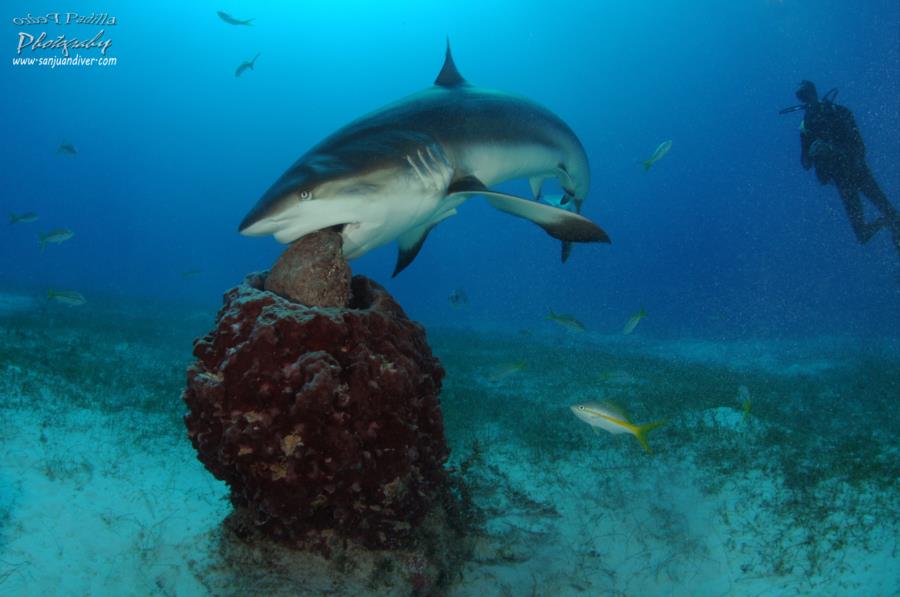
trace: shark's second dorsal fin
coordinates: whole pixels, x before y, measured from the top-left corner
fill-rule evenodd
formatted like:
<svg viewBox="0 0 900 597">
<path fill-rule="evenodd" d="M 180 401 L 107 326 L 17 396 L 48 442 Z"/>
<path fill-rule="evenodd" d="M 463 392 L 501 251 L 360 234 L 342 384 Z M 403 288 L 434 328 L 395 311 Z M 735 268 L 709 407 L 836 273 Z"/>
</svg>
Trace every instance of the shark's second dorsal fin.
<svg viewBox="0 0 900 597">
<path fill-rule="evenodd" d="M 457 69 L 453 59 L 448 38 L 447 41 L 445 60 L 442 68 L 438 76 L 435 81 L 435 85 L 450 88 L 460 87 L 468 84 L 466 80 L 461 76 Z"/>
</svg>

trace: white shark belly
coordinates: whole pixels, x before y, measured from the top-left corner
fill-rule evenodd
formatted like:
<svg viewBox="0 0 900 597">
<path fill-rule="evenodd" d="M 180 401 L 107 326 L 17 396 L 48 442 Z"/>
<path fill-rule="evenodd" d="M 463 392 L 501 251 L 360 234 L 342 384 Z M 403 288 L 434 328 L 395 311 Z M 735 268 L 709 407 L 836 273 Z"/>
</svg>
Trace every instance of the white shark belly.
<svg viewBox="0 0 900 597">
<path fill-rule="evenodd" d="M 394 241 L 410 230 L 425 225 L 439 218 L 447 209 L 442 203 L 444 192 L 420 193 L 390 195 L 369 200 L 359 209 L 353 222 L 345 226 L 342 233 L 343 241 L 343 253 L 346 259 L 354 259 L 374 249 Z"/>
</svg>

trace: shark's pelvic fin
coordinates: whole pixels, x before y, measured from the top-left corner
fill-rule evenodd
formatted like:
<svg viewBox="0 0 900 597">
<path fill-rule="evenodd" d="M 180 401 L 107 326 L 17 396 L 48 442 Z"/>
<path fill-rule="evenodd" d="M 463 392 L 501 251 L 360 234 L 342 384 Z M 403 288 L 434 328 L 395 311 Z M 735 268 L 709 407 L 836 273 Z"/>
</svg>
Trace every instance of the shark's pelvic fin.
<svg viewBox="0 0 900 597">
<path fill-rule="evenodd" d="M 409 265 L 410 265 L 417 255 L 431 230 L 441 222 L 457 213 L 455 208 L 446 211 L 424 224 L 407 231 L 397 239 L 398 247 L 398 256 L 395 269 L 391 277 L 395 277 Z"/>
<path fill-rule="evenodd" d="M 568 241 L 564 241 L 560 244 L 562 245 L 561 256 L 561 260 L 564 264 L 569 257 L 571 253 L 572 247 L 572 243 Z"/>
<path fill-rule="evenodd" d="M 447 194 L 484 195 L 492 207 L 509 214 L 529 220 L 541 227 L 551 236 L 560 240 L 571 242 L 610 242 L 608 235 L 594 223 L 580 215 L 565 210 L 507 194 L 488 190 L 477 178 L 470 176 L 456 181 L 449 186 Z"/>
<path fill-rule="evenodd" d="M 452 56 L 448 37 L 446 47 L 445 60 L 442 68 L 434 83 L 435 85 L 448 88 L 453 88 L 463 86 L 468 84 L 466 80 L 461 76 L 457 69 Z"/>
<path fill-rule="evenodd" d="M 539 176 L 529 178 L 529 183 L 531 190 L 533 198 L 537 200 L 541 198 L 541 191 L 544 178 Z"/>
<path fill-rule="evenodd" d="M 413 228 L 402 235 L 397 239 L 398 247 L 398 253 L 397 260 L 392 277 L 395 277 L 409 265 L 410 265 L 419 252 L 425 241 L 429 233 L 436 225 L 436 223 Z"/>
</svg>

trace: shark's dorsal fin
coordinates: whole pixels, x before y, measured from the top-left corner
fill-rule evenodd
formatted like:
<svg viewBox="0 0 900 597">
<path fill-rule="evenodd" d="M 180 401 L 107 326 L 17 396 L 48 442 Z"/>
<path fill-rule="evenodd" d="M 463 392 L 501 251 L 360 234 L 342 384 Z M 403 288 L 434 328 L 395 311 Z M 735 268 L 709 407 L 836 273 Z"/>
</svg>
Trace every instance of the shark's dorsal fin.
<svg viewBox="0 0 900 597">
<path fill-rule="evenodd" d="M 453 59 L 448 38 L 447 41 L 445 60 L 442 68 L 434 83 L 435 85 L 448 88 L 453 88 L 467 85 L 467 81 L 461 76 L 457 69 Z"/>
</svg>

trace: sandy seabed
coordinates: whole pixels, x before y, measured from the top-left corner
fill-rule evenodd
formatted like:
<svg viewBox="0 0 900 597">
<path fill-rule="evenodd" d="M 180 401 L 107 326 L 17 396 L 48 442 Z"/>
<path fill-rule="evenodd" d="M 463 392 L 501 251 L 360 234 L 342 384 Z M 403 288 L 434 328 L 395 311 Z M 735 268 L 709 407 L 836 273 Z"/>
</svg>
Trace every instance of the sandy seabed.
<svg viewBox="0 0 900 597">
<path fill-rule="evenodd" d="M 469 486 L 474 502 L 471 557 L 459 566 L 452 585 L 429 588 L 436 595 L 894 595 L 899 585 L 900 421 L 895 404 L 900 392 L 900 350 L 896 341 L 823 338 L 800 340 L 667 340 L 567 332 L 536 322 L 534 329 L 512 332 L 435 327 L 428 334 L 447 371 L 442 399 L 453 465 Z M 416 595 L 402 570 L 386 573 L 364 559 L 274 555 L 230 544 L 220 525 L 230 510 L 226 487 L 211 477 L 195 457 L 180 419 L 184 409 L 180 396 L 192 338 L 204 332 L 213 314 L 83 308 L 35 308 L 10 298 L 0 316 L 0 445 L 0 595 Z M 569 412 L 568 405 L 584 400 L 614 400 L 627 409 L 634 422 L 666 419 L 666 425 L 650 434 L 651 455 L 628 435 L 595 434 Z M 750 391 L 749 412 L 737 396 L 741 384 Z"/>
</svg>

